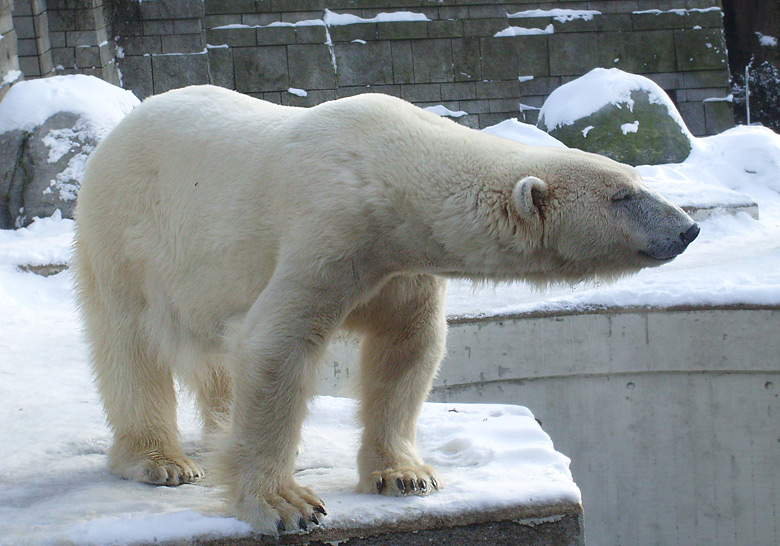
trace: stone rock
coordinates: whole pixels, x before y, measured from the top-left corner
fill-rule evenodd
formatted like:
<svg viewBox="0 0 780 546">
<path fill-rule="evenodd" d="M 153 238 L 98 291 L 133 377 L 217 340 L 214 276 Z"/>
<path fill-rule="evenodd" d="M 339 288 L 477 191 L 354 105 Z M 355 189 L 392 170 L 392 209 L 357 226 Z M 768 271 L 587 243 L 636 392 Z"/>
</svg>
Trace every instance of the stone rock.
<svg viewBox="0 0 780 546">
<path fill-rule="evenodd" d="M 630 165 L 647 165 L 683 162 L 691 152 L 691 135 L 674 105 L 664 91 L 649 79 L 625 73 L 615 69 L 608 70 L 598 69 L 581 78 L 582 84 L 575 80 L 563 86 L 551 94 L 541 111 L 538 126 L 568 146 L 603 155 Z M 594 107 L 590 110 L 568 112 L 563 115 L 560 110 L 569 108 L 572 102 L 584 97 L 586 102 L 594 97 L 607 97 L 601 102 L 593 101 Z M 565 90 L 557 98 L 554 94 L 560 90 Z"/>
<path fill-rule="evenodd" d="M 0 134 L 0 229 L 17 228 L 29 225 L 35 217 L 49 217 L 58 209 L 64 218 L 72 218 L 81 177 L 89 154 L 97 144 L 97 138 L 87 127 L 86 122 L 76 114 L 60 111 L 29 132 L 16 130 Z"/>
</svg>

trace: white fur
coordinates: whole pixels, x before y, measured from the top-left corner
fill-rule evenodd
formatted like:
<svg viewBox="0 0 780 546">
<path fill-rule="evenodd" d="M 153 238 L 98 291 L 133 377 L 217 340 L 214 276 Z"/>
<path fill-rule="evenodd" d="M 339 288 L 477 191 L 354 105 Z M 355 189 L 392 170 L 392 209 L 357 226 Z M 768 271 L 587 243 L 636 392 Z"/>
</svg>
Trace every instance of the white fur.
<svg viewBox="0 0 780 546">
<path fill-rule="evenodd" d="M 218 479 L 227 486 L 234 513 L 266 533 L 297 529 L 320 518 L 321 499 L 292 480 L 294 458 L 308 401 L 314 392 L 315 366 L 339 326 L 362 333 L 360 396 L 364 434 L 358 458 L 360 491 L 388 494 L 425 494 L 442 485 L 434 470 L 423 463 L 415 447 L 416 418 L 443 355 L 446 329 L 443 307 L 446 275 L 490 280 L 517 279 L 544 282 L 634 271 L 653 262 L 637 253 L 659 236 L 675 236 L 691 219 L 655 196 L 651 204 L 669 211 L 665 220 L 642 226 L 616 210 L 609 198 L 617 191 L 643 191 L 634 170 L 600 157 L 569 150 L 532 148 L 467 129 L 394 98 L 366 94 L 304 109 L 277 106 L 219 88 L 205 86 L 182 89 L 148 99 L 122 121 L 90 157 L 79 198 L 74 269 L 97 381 L 115 441 L 109 456 L 112 470 L 125 478 L 172 485 L 196 479 L 202 472 L 178 447 L 173 374 L 195 391 L 207 430 L 230 414 L 230 432 L 219 452 Z M 524 204 L 518 204 L 518 180 L 535 178 L 521 195 Z"/>
</svg>

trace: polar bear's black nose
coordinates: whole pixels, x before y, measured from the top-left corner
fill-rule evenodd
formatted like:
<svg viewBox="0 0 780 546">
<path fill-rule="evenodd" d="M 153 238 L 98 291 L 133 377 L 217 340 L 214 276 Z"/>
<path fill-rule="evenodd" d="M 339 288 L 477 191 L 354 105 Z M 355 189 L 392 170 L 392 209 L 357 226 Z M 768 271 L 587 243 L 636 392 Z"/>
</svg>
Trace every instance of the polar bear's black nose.
<svg viewBox="0 0 780 546">
<path fill-rule="evenodd" d="M 700 231 L 699 226 L 695 223 L 684 233 L 680 233 L 680 238 L 684 246 L 687 247 L 692 241 L 696 239 Z"/>
</svg>

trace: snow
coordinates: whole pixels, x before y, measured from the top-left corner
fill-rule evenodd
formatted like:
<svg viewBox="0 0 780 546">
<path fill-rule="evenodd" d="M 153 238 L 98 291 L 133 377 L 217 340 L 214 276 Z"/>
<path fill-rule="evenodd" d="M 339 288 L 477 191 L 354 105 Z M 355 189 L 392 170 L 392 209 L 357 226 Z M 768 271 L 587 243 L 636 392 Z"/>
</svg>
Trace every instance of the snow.
<svg viewBox="0 0 780 546">
<path fill-rule="evenodd" d="M 93 131 L 101 137 L 108 133 L 118 121 L 140 102 L 132 93 L 94 77 L 82 75 L 68 75 L 18 82 L 12 86 L 0 103 L 0 133 L 18 129 L 28 131 L 42 124 L 50 117 L 60 111 L 70 112 L 82 116 Z"/>
<path fill-rule="evenodd" d="M 577 120 L 587 116 L 610 104 L 625 105 L 632 111 L 634 103 L 631 97 L 631 91 L 642 90 L 647 92 L 651 103 L 665 105 L 669 113 L 686 132 L 685 125 L 679 113 L 668 95 L 654 82 L 646 77 L 627 73 L 615 68 L 608 69 L 595 68 L 583 76 L 559 87 L 550 94 L 539 114 L 540 123 L 544 123 L 547 130 L 551 130 L 560 126 L 572 124 Z"/>
<path fill-rule="evenodd" d="M 755 32 L 761 46 L 768 47 L 774 47 L 778 45 L 778 39 L 769 35 L 765 35 L 759 32 Z"/>
<path fill-rule="evenodd" d="M 519 36 L 536 35 L 551 34 L 555 32 L 552 24 L 548 24 L 544 29 L 538 28 L 530 28 L 511 26 L 494 34 L 494 37 L 510 37 Z"/>
<path fill-rule="evenodd" d="M 113 544 L 184 540 L 204 536 L 245 536 L 249 526 L 223 514 L 219 488 L 199 483 L 172 488 L 148 486 L 115 478 L 106 469 L 106 450 L 111 440 L 88 368 L 86 350 L 72 296 L 72 277 L 69 270 L 46 278 L 19 270 L 19 266 L 68 263 L 73 235 L 73 222 L 56 214 L 18 230 L 0 230 L 0 461 L 0 545 Z M 760 207 L 759 220 L 746 214 L 716 215 L 700 222 L 701 234 L 686 252 L 671 263 L 604 285 L 556 286 L 542 293 L 520 283 L 476 287 L 464 281 L 451 281 L 446 311 L 450 317 L 586 310 L 615 307 L 669 307 L 681 305 L 780 305 L 780 136 L 767 128 L 737 127 L 715 137 L 692 138 L 693 152 L 684 163 L 638 167 L 648 184 L 678 203 L 708 207 L 754 200 Z M 424 458 L 439 468 L 448 486 L 431 497 L 390 498 L 354 494 L 355 452 L 358 439 L 354 402 L 348 399 L 317 397 L 304 430 L 303 450 L 296 463 L 298 481 L 315 489 L 326 500 L 329 516 L 322 521 L 324 527 L 358 527 L 413 518 L 501 508 L 524 502 L 580 501 L 580 494 L 569 473 L 568 460 L 555 449 L 526 408 L 502 405 L 426 404 L 420 418 L 419 442 Z M 67 106 L 104 127 L 114 123 L 137 102 L 115 88 L 69 76 L 39 80 L 41 88 L 18 82 L 0 104 L 0 123 L 13 127 L 28 127 Z M 532 145 L 564 146 L 535 127 L 510 119 L 484 132 Z M 192 400 L 182 393 L 179 418 L 185 450 L 199 457 L 203 450 Z M 574 98 L 580 112 L 595 107 L 589 93 Z M 612 89 L 606 95 L 624 97 L 624 91 Z"/>
<path fill-rule="evenodd" d="M 635 133 L 638 132 L 639 126 L 639 121 L 637 120 L 632 123 L 626 123 L 621 125 L 621 130 L 624 135 L 631 133 Z"/>
<path fill-rule="evenodd" d="M 601 12 L 594 10 L 553 9 L 548 10 L 536 9 L 531 10 L 527 10 L 510 14 L 506 14 L 508 18 L 524 18 L 551 17 L 559 22 L 564 23 L 579 19 L 587 21 L 592 20 L 594 16 L 601 15 Z"/>
<path fill-rule="evenodd" d="M 433 106 L 427 107 L 424 109 L 436 114 L 440 116 L 447 117 L 452 117 L 457 118 L 468 115 L 468 113 L 464 111 L 453 111 L 442 105 L 435 105 Z"/>
<path fill-rule="evenodd" d="M 406 11 L 389 12 L 381 13 L 372 18 L 364 18 L 349 14 L 339 14 L 326 9 L 324 19 L 325 24 L 329 26 L 344 25 L 364 23 L 408 22 L 417 21 L 431 21 L 425 14 Z"/>
<path fill-rule="evenodd" d="M 292 88 L 292 87 L 288 89 L 288 92 L 292 94 L 300 97 L 304 97 L 308 96 L 308 92 L 302 89 L 296 88 Z"/>
</svg>

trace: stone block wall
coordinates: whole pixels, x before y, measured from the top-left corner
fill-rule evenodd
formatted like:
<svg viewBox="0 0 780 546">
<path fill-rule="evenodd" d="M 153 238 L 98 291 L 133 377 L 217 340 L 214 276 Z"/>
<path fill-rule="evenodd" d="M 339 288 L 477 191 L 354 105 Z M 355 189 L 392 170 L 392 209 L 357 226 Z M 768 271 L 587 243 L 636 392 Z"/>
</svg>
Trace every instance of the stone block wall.
<svg viewBox="0 0 780 546">
<path fill-rule="evenodd" d="M 484 127 L 512 117 L 534 124 L 544 100 L 554 88 L 597 67 L 614 67 L 648 76 L 661 85 L 676 102 L 692 132 L 699 135 L 719 132 L 733 124 L 730 102 L 724 101 L 730 88 L 720 0 L 624 0 L 535 2 L 518 0 L 143 0 L 15 0 L 14 22 L 23 17 L 18 5 L 47 4 L 51 61 L 46 61 L 38 48 L 38 71 L 19 54 L 25 77 L 38 77 L 52 64 L 55 73 L 76 71 L 96 74 L 135 92 L 141 98 L 187 84 L 212 83 L 282 104 L 308 106 L 342 96 L 371 91 L 393 94 L 423 106 L 442 104 L 451 110 L 468 113 L 457 120 L 472 127 Z M 415 17 L 398 15 L 410 11 Z"/>
</svg>

